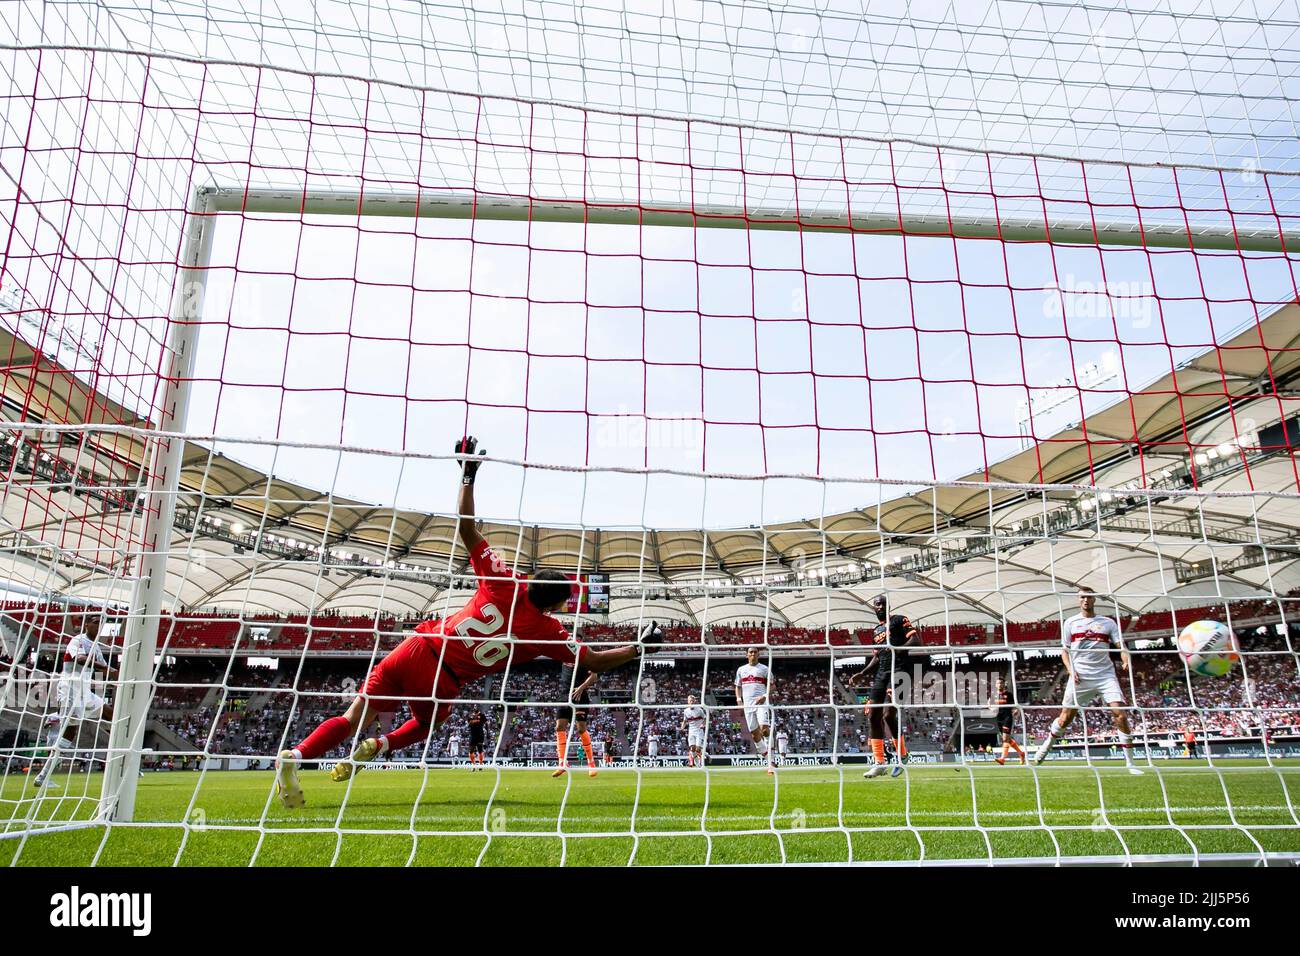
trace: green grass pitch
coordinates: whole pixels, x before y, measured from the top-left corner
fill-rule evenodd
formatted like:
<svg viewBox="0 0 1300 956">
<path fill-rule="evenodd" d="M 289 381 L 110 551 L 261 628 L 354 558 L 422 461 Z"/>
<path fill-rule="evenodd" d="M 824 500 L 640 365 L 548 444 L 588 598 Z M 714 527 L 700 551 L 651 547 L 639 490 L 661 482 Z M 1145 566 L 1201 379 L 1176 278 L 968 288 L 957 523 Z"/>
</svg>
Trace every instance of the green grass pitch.
<svg viewBox="0 0 1300 956">
<path fill-rule="evenodd" d="M 320 770 L 302 772 L 308 807 L 290 812 L 272 798 L 270 772 L 150 773 L 138 782 L 137 825 L 89 828 L 0 840 L 0 865 L 352 865 L 620 865 L 928 860 L 1109 855 L 1206 852 L 1300 851 L 1300 827 L 1294 807 L 1300 799 L 1300 762 L 1221 762 L 1214 767 L 1191 761 L 1159 765 L 1136 778 L 1117 765 L 1102 767 L 1053 763 L 1035 773 L 1021 767 L 914 765 L 900 778 L 861 779 L 861 766 L 784 769 L 773 780 L 760 770 L 606 770 L 593 780 L 581 772 L 556 780 L 545 770 L 362 771 L 350 784 L 335 784 Z M 11 776 L 0 791 L 0 833 L 20 831 L 22 819 L 71 820 L 90 816 L 99 775 L 57 776 L 63 788 L 32 802 L 30 783 Z"/>
</svg>

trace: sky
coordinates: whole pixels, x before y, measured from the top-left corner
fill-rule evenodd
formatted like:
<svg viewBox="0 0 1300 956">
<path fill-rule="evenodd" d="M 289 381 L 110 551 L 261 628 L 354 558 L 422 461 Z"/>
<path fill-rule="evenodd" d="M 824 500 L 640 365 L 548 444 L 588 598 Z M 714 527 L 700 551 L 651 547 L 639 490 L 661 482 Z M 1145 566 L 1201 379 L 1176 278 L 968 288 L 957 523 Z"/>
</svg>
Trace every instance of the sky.
<svg viewBox="0 0 1300 956">
<path fill-rule="evenodd" d="M 144 407 L 170 293 L 168 261 L 176 256 L 179 214 L 197 185 L 475 189 L 587 199 L 903 213 L 945 228 L 948 218 L 1083 219 L 1145 224 L 1225 226 L 1225 197 L 1239 229 L 1269 228 L 1269 212 L 1298 215 L 1300 178 L 1275 171 L 1296 170 L 1300 25 L 1278 4 L 1069 5 L 1035 2 L 874 4 L 869 21 L 851 4 L 582 3 L 535 16 L 510 3 L 392 3 L 190 0 L 95 3 L 18 4 L 0 31 L 8 43 L 66 43 L 241 61 L 233 66 L 111 55 L 4 51 L 0 63 L 10 89 L 0 114 L 0 197 L 17 184 L 43 204 L 18 208 L 15 254 L 30 240 L 35 254 L 3 278 L 24 282 L 40 346 L 62 356 L 109 337 L 96 387 Z M 467 429 L 495 456 L 558 466 L 855 477 L 856 483 L 726 481 L 493 468 L 478 507 L 489 518 L 567 525 L 727 527 L 830 514 L 907 492 L 866 479 L 951 480 L 1020 451 L 1018 411 L 1030 391 L 1055 410 L 1034 420 L 1041 438 L 1141 387 L 1295 296 L 1295 260 L 984 242 L 708 229 L 310 216 L 303 220 L 223 216 L 216 228 L 188 432 L 441 455 Z M 450 508 L 456 470 L 445 462 L 223 444 L 219 450 L 320 491 L 423 511 Z M 114 286 L 110 330 L 76 311 L 98 294 L 83 272 L 88 261 Z M 1029 153 L 1183 165 L 1175 181 L 1166 168 L 1031 159 Z M 1093 370 L 1091 393 L 1056 403 L 1050 391 Z M 76 256 L 50 238 L 70 196 L 65 232 Z M 601 112 L 475 94 L 588 104 Z M 40 270 L 64 269 L 65 298 Z M 256 68 L 256 63 L 317 71 L 315 76 Z M 994 157 L 956 147 L 1006 149 Z"/>
<path fill-rule="evenodd" d="M 354 219 L 229 218 L 216 230 L 188 432 L 442 455 L 466 426 L 493 456 L 561 466 L 950 480 L 1021 450 L 1018 418 L 1028 390 L 1069 399 L 1034 422 L 1041 438 L 1153 381 L 1256 319 L 1255 301 L 1284 301 L 1295 293 L 1286 260 L 1124 249 L 1055 248 L 976 241 L 882 237 L 619 226 L 532 224 L 480 223 L 446 220 Z M 792 482 L 766 494 L 757 483 L 662 479 L 658 484 L 616 476 L 529 472 L 502 466 L 480 492 L 480 514 L 539 523 L 719 527 L 808 517 L 875 503 L 879 487 Z M 242 446 L 227 451 L 291 480 L 344 496 L 421 511 L 448 508 L 455 474 L 446 463 Z M 1088 366 L 1100 371 L 1092 389 L 1057 388 Z"/>
</svg>

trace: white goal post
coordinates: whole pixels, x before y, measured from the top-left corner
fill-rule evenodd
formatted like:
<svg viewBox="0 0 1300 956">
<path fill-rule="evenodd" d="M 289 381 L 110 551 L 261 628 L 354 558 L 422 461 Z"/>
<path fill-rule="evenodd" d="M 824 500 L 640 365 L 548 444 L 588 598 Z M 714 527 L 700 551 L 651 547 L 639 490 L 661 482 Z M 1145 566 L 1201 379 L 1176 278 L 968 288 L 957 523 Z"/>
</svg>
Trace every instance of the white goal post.
<svg viewBox="0 0 1300 956">
<path fill-rule="evenodd" d="M 134 820 L 136 788 L 144 730 L 152 697 L 159 624 L 163 607 L 184 441 L 164 438 L 149 444 L 152 454 L 147 460 L 149 482 L 145 492 L 138 576 L 133 589 L 120 666 L 120 680 L 99 814 L 118 823 Z M 184 254 L 178 271 L 165 353 L 169 366 L 165 373 L 160 432 L 175 431 L 185 422 L 197 350 L 208 264 L 215 225 L 212 215 L 215 208 L 209 193 L 199 190 L 187 218 Z"/>
<path fill-rule="evenodd" d="M 819 232 L 994 239 L 1009 242 L 1035 242 L 1274 253 L 1300 250 L 1300 230 L 1271 229 L 1252 221 L 1238 228 L 1222 224 L 1153 222 L 1147 223 L 1116 218 L 1088 221 L 1064 218 L 1035 219 L 1026 217 L 973 218 L 957 213 L 943 218 L 871 209 L 798 209 L 791 207 L 749 207 L 656 202 L 647 206 L 548 200 L 436 190 L 417 192 L 288 190 L 212 188 L 199 191 L 195 202 L 210 203 L 209 210 L 218 213 L 342 216 L 418 217 L 493 222 L 531 222 L 813 233 Z"/>
</svg>

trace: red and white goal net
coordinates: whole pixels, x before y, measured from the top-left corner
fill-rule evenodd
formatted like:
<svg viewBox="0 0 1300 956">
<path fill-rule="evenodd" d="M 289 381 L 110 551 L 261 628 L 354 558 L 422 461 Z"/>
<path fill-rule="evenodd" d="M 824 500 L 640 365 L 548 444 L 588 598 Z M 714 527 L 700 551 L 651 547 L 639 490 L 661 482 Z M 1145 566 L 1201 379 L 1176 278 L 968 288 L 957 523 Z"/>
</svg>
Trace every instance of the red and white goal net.
<svg viewBox="0 0 1300 956">
<path fill-rule="evenodd" d="M 204 851 L 274 856 L 289 838 L 325 839 L 337 860 L 349 837 L 374 831 L 402 841 L 477 840 L 464 859 L 482 863 L 509 837 L 554 841 L 565 858 L 602 839 L 620 861 L 717 862 L 726 839 L 768 841 L 741 860 L 1262 858 L 1296 853 L 1297 696 L 1300 179 L 1293 155 L 1240 163 L 1079 158 L 581 105 L 209 58 L 30 42 L 0 48 L 0 366 L 5 414 L 0 436 L 0 687 L 0 860 L 39 860 L 56 845 L 109 861 L 151 840 L 170 863 Z M 473 575 L 455 533 L 456 439 L 469 433 L 488 449 L 477 500 L 483 534 L 518 570 L 561 569 L 582 586 L 563 622 L 584 643 L 615 647 L 655 620 L 668 647 L 597 684 L 590 723 L 601 767 L 618 776 L 602 815 L 588 813 L 571 773 L 558 809 L 505 813 L 509 775 L 539 773 L 574 678 L 533 663 L 460 688 L 448 726 L 386 766 L 410 772 L 400 813 L 369 800 L 360 774 L 329 799 L 295 818 L 274 799 L 270 760 L 354 697 L 368 669 L 421 621 L 454 613 L 472 593 Z M 1033 752 L 1061 707 L 1060 632 L 1084 586 L 1117 623 L 1135 663 L 1120 673 L 1141 782 L 1127 781 L 1108 707 L 1088 707 L 1044 764 L 991 777 L 1002 744 L 994 682 L 1006 679 L 1017 744 Z M 874 737 L 850 674 L 871 658 L 876 594 L 918 628 L 922 648 L 893 691 L 912 757 L 887 797 L 864 796 Z M 787 758 L 769 780 L 731 686 L 747 645 L 772 669 L 771 726 L 787 735 Z M 1242 660 L 1226 677 L 1195 677 L 1173 642 L 1196 619 L 1220 619 L 1236 631 Z M 449 812 L 428 807 L 469 745 L 463 714 L 476 703 L 488 714 L 487 785 Z M 709 712 L 705 768 L 685 767 L 687 694 Z M 68 649 L 83 633 L 103 651 L 108 677 Z M 702 773 L 700 804 L 659 797 Z"/>
</svg>

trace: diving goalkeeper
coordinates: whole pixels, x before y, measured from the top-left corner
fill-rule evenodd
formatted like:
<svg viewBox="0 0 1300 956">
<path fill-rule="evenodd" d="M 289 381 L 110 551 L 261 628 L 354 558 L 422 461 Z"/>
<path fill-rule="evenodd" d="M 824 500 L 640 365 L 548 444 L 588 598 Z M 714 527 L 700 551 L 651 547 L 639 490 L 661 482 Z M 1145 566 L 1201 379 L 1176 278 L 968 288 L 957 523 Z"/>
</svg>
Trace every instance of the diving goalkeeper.
<svg viewBox="0 0 1300 956">
<path fill-rule="evenodd" d="M 426 740 L 430 733 L 446 719 L 464 684 L 542 656 L 599 673 L 625 664 L 640 656 L 642 642 L 654 639 L 658 625 L 646 625 L 638 643 L 605 650 L 591 649 L 572 637 L 554 616 L 570 599 L 573 584 L 559 571 L 539 570 L 529 578 L 518 574 L 491 550 L 475 526 L 474 484 L 483 453 L 472 436 L 457 442 L 454 451 L 463 456 L 457 530 L 479 584 L 473 598 L 459 611 L 442 620 L 424 622 L 370 672 L 362 692 L 342 715 L 327 719 L 294 748 L 281 751 L 276 763 L 276 790 L 285 807 L 303 807 L 306 801 L 296 773 L 302 761 L 317 759 L 371 725 L 377 714 L 395 711 L 403 700 L 408 703 L 413 717 L 389 734 L 360 741 L 350 758 L 337 764 L 331 774 L 334 781 L 348 780 L 355 765 Z"/>
</svg>

